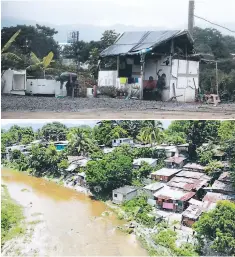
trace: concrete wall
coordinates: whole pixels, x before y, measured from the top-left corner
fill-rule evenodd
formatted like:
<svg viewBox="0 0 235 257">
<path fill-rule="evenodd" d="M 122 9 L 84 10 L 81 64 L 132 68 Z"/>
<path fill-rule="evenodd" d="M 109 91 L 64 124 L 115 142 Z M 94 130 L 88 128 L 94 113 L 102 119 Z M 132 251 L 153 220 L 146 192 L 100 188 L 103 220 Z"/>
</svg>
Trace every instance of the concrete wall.
<svg viewBox="0 0 235 257">
<path fill-rule="evenodd" d="M 121 204 L 124 200 L 123 194 L 113 192 L 113 203 L 117 204 Z"/>
<path fill-rule="evenodd" d="M 126 195 L 124 195 L 120 193 L 115 193 L 115 191 L 113 191 L 113 195 L 112 200 L 113 198 L 113 203 L 118 204 L 120 204 L 124 202 L 124 201 L 128 201 L 132 199 L 137 196 L 138 192 L 137 190 L 132 192 L 131 192 Z M 117 196 L 114 195 L 116 194 Z"/>
<path fill-rule="evenodd" d="M 26 92 L 32 94 L 46 94 L 50 95 L 50 94 L 54 95 L 59 88 L 60 90 L 60 82 L 56 81 L 56 80 L 38 79 L 28 79 L 27 81 L 27 85 Z"/>
<path fill-rule="evenodd" d="M 2 77 L 3 88 L 2 89 L 2 93 L 9 94 L 14 94 L 23 95 L 25 94 L 26 86 L 26 71 L 24 70 L 14 71 L 16 70 L 10 70 L 10 69 L 5 71 Z"/>
<path fill-rule="evenodd" d="M 130 193 L 129 193 L 124 197 L 124 201 L 128 201 L 136 197 L 138 193 L 137 191 L 138 190 L 134 191 Z"/>
</svg>

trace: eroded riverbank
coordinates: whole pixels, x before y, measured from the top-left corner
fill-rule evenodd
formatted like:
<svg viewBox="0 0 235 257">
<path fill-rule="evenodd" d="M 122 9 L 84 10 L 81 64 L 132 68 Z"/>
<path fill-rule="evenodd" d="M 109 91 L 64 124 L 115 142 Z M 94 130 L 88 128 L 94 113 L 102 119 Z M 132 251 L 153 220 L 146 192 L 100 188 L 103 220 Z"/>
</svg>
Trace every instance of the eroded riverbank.
<svg viewBox="0 0 235 257">
<path fill-rule="evenodd" d="M 111 211 L 104 203 L 92 200 L 86 195 L 53 183 L 42 178 L 36 178 L 21 172 L 15 172 L 8 169 L 2 169 L 2 180 L 7 185 L 11 197 L 24 207 L 27 222 L 29 222 L 33 214 L 38 213 L 38 217 L 34 219 L 41 220 L 36 226 L 30 243 L 19 242 L 20 250 L 23 256 L 43 256 L 47 255 L 62 256 L 106 255 L 129 256 L 147 256 L 147 253 L 139 244 L 134 235 L 127 235 L 117 229 L 117 226 L 123 225 L 124 221 L 118 220 L 116 214 Z"/>
</svg>

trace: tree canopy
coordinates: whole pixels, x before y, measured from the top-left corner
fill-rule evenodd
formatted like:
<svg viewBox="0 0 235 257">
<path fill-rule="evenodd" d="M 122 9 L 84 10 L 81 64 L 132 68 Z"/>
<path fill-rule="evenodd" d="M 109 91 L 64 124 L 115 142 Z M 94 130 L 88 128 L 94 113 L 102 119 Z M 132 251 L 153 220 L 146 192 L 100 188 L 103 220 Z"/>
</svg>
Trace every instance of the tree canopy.
<svg viewBox="0 0 235 257">
<path fill-rule="evenodd" d="M 213 210 L 207 213 L 205 213 L 200 217 L 199 221 L 195 223 L 194 227 L 196 231 L 196 236 L 198 240 L 200 249 L 207 248 L 208 246 L 212 249 L 218 253 L 228 255 L 235 255 L 235 204 L 229 201 L 222 201 L 217 203 L 217 207 Z"/>
</svg>

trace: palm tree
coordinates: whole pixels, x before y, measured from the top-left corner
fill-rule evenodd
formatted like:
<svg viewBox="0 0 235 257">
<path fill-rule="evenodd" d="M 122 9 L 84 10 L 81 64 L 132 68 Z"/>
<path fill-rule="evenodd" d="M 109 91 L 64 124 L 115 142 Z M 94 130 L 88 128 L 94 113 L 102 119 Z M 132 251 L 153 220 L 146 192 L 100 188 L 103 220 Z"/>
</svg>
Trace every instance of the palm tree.
<svg viewBox="0 0 235 257">
<path fill-rule="evenodd" d="M 32 52 L 31 51 L 30 58 L 31 56 L 31 61 L 33 64 L 27 67 L 26 70 L 39 70 L 43 71 L 44 79 L 46 71 L 53 70 L 54 70 L 53 68 L 49 68 L 49 66 L 53 61 L 54 54 L 55 53 L 51 52 L 41 60 Z"/>
<path fill-rule="evenodd" d="M 156 142 L 160 142 L 161 136 L 160 132 L 163 130 L 162 124 L 160 121 L 148 120 L 150 121 L 143 121 L 143 123 L 144 127 L 142 128 L 140 133 L 138 137 L 137 135 L 137 139 L 138 139 L 142 142 L 146 144 L 147 143 L 151 144 L 151 145 Z"/>
<path fill-rule="evenodd" d="M 20 34 L 21 30 L 18 30 L 8 41 L 3 47 L 1 50 L 1 57 L 2 61 L 4 59 L 8 59 L 8 60 L 10 59 L 16 61 L 20 61 L 22 60 L 19 56 L 15 54 L 10 52 L 6 52 L 18 36 Z"/>
<path fill-rule="evenodd" d="M 85 156 L 95 148 L 95 145 L 93 141 L 89 136 L 87 133 L 87 132 L 80 128 L 73 128 L 69 133 L 67 137 L 67 138 L 69 142 L 68 149 L 70 153 L 70 154 L 75 155 L 80 154 Z"/>
</svg>

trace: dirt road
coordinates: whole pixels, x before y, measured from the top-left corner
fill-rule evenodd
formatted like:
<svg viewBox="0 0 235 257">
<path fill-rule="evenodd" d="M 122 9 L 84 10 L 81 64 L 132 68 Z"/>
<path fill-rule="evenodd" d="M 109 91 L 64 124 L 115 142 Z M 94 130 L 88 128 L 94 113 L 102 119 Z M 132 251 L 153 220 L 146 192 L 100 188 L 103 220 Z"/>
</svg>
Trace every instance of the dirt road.
<svg viewBox="0 0 235 257">
<path fill-rule="evenodd" d="M 128 100 L 122 99 L 100 98 L 77 98 L 73 99 L 69 97 L 59 99 L 54 97 L 32 96 L 25 96 L 3 95 L 1 104 L 2 110 L 2 119 L 9 119 L 74 119 L 139 119 L 235 119 L 235 103 L 227 104 L 221 104 L 216 107 L 209 105 L 197 103 L 160 102 L 152 101 Z"/>
<path fill-rule="evenodd" d="M 86 110 L 79 112 L 44 112 L 40 111 L 28 112 L 24 111 L 14 112 L 2 112 L 2 119 L 235 119 L 235 113 L 227 112 L 223 113 L 209 112 L 199 112 L 177 111 L 122 111 L 114 111 L 106 110 L 100 109 L 102 110 Z"/>
</svg>

